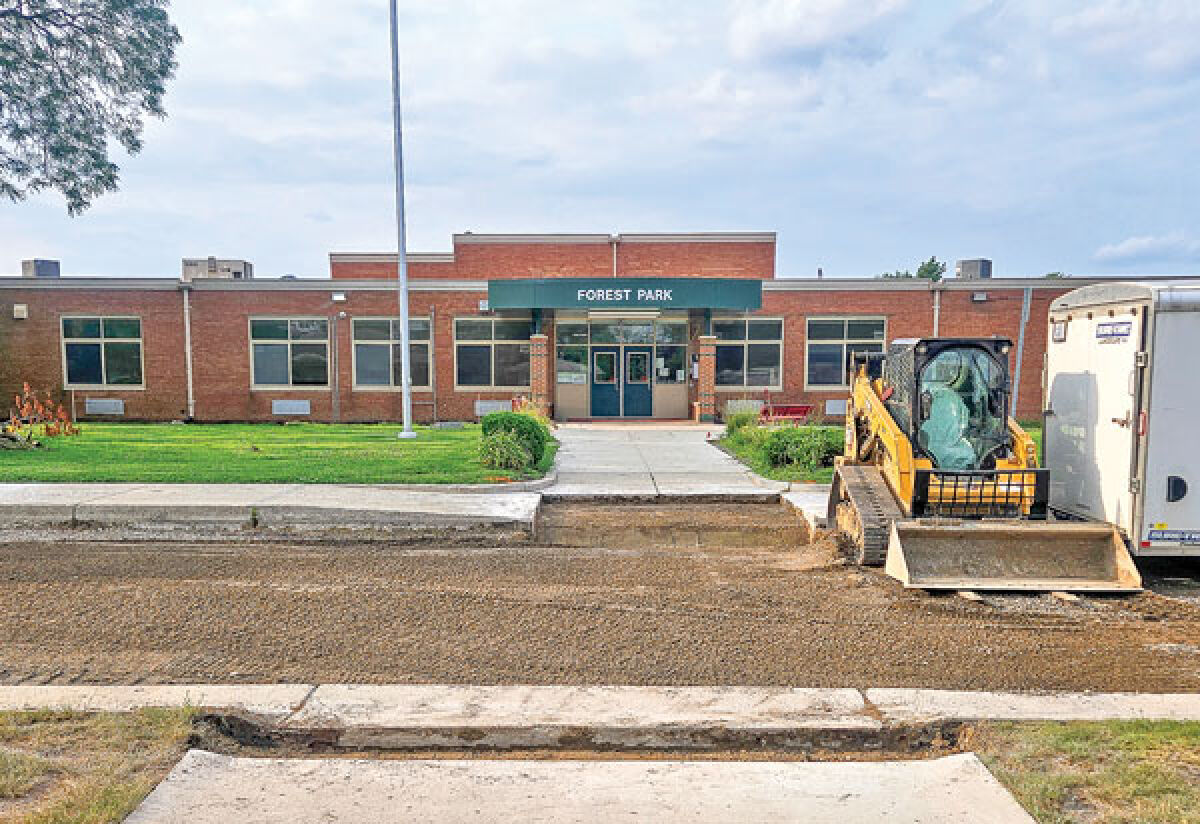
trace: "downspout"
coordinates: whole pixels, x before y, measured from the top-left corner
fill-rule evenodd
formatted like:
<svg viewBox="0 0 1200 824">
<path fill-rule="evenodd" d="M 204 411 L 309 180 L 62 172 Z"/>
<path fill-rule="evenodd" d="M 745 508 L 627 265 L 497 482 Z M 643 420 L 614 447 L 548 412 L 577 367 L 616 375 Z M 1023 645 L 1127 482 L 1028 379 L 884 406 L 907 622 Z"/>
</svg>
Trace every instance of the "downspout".
<svg viewBox="0 0 1200 824">
<path fill-rule="evenodd" d="M 941 284 L 934 283 L 931 287 L 933 290 L 933 337 L 938 338 L 940 331 L 940 297 L 942 289 Z"/>
<path fill-rule="evenodd" d="M 619 241 L 619 235 L 611 235 L 612 259 L 612 277 L 615 278 L 618 276 L 617 267 L 617 245 Z"/>
<path fill-rule="evenodd" d="M 436 307 L 432 305 L 429 307 L 430 325 L 430 337 L 428 349 L 429 372 L 432 404 L 432 416 L 434 424 L 438 422 L 437 373 L 437 362 L 435 342 L 436 338 Z"/>
<path fill-rule="evenodd" d="M 331 369 L 333 378 L 332 393 L 332 423 L 340 423 L 340 360 L 339 356 L 340 340 L 338 329 L 338 319 L 345 316 L 344 312 L 335 311 L 332 317 L 332 357 Z"/>
<path fill-rule="evenodd" d="M 193 360 L 190 303 L 191 284 L 180 284 L 183 292 L 183 308 L 185 355 L 186 389 L 186 399 L 187 421 L 193 421 L 195 414 L 195 404 L 193 374 Z"/>
<path fill-rule="evenodd" d="M 1017 414 L 1020 384 L 1026 329 L 1030 315 L 1032 292 L 1032 287 L 1025 287 L 1024 292 L 1018 338 L 1011 407 L 1011 417 L 1016 418 Z"/>
</svg>

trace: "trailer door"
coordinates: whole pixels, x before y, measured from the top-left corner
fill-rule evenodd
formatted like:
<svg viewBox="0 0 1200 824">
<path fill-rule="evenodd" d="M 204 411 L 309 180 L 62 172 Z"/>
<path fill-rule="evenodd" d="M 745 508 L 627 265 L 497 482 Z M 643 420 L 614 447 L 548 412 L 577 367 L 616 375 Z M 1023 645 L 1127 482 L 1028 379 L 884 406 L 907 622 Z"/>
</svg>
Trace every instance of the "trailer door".
<svg viewBox="0 0 1200 824">
<path fill-rule="evenodd" d="M 1087 519 L 1113 523 L 1134 540 L 1134 499 L 1131 483 L 1137 427 L 1137 353 L 1141 347 L 1144 312 L 1126 313 L 1110 316 L 1106 310 L 1086 311 L 1074 310 L 1069 322 L 1065 314 L 1052 316 L 1047 359 L 1047 405 L 1044 431 L 1046 464 L 1051 470 L 1050 508 Z"/>
<path fill-rule="evenodd" d="M 1200 555 L 1200 425 L 1197 421 L 1196 375 L 1200 314 L 1193 311 L 1159 311 L 1155 318 L 1151 386 L 1145 424 L 1147 450 L 1141 535 L 1131 537 L 1140 542 L 1134 545 L 1140 554 Z"/>
</svg>

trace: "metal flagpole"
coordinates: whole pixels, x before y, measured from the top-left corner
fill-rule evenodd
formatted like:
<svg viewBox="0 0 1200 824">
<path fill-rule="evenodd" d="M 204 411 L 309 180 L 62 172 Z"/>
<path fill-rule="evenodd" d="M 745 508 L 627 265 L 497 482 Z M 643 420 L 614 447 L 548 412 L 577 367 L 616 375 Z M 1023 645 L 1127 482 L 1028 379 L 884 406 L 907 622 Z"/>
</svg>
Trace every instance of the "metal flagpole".
<svg viewBox="0 0 1200 824">
<path fill-rule="evenodd" d="M 399 320 L 401 328 L 401 347 L 403 430 L 397 437 L 404 438 L 415 438 L 416 434 L 412 428 L 411 351 L 410 344 L 408 284 L 407 274 L 402 135 L 402 119 L 397 0 L 390 0 L 391 74 L 393 98 L 395 194 L 398 246 L 398 282 Z"/>
</svg>

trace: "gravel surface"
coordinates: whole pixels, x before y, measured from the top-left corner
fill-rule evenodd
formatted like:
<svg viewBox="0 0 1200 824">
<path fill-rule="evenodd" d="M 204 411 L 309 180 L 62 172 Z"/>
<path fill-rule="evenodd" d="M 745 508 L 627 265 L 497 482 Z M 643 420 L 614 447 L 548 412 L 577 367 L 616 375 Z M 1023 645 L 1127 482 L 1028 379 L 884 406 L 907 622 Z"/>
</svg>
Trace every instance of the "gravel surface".
<svg viewBox="0 0 1200 824">
<path fill-rule="evenodd" d="M 982 602 L 905 591 L 878 571 L 844 566 L 826 542 L 800 548 L 626 549 L 539 547 L 477 548 L 445 544 L 89 542 L 58 541 L 0 543 L 0 683 L 348 682 L 594 684 L 692 684 L 1170 691 L 1200 691 L 1200 604 L 1150 593 L 1132 597 L 1087 597 L 1069 605 L 1046 596 L 987 598 Z"/>
</svg>

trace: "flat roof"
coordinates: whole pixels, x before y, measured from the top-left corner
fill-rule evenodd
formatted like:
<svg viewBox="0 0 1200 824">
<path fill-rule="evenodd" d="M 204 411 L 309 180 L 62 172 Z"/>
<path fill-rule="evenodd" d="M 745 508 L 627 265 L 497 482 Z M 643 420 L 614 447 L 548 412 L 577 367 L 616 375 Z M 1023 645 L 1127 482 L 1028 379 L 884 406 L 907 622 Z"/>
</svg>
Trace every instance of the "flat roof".
<svg viewBox="0 0 1200 824">
<path fill-rule="evenodd" d="M 974 280 L 950 279 L 936 282 L 920 279 L 887 280 L 875 278 L 780 278 L 754 281 L 762 284 L 763 291 L 984 291 L 1032 289 L 1068 290 L 1095 285 L 1127 285 L 1149 287 L 1200 287 L 1200 276 L 1131 276 L 1117 277 L 1049 279 L 1039 277 Z M 162 291 L 189 288 L 199 291 L 348 291 L 352 290 L 395 291 L 398 283 L 393 279 L 275 278 L 236 279 L 196 279 L 186 282 L 177 277 L 134 277 L 64 276 L 57 278 L 29 278 L 17 275 L 0 277 L 0 289 L 69 289 Z M 425 291 L 487 291 L 489 280 L 410 279 L 410 288 Z M 596 277 L 597 282 L 610 283 L 636 279 L 623 276 L 618 278 Z M 498 279 L 517 282 L 535 280 L 539 278 Z"/>
</svg>

